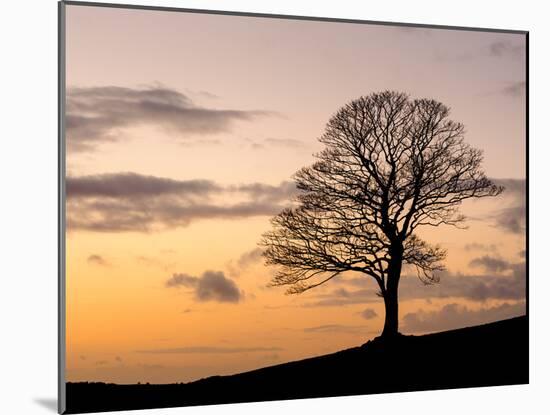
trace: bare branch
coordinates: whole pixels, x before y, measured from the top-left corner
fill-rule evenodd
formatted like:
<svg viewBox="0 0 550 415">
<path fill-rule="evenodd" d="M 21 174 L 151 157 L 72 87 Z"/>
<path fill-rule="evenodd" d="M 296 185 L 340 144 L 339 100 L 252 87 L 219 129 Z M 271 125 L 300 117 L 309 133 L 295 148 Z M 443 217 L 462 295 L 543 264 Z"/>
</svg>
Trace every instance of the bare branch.
<svg viewBox="0 0 550 415">
<path fill-rule="evenodd" d="M 437 272 L 444 269 L 442 264 L 446 251 L 423 241 L 414 233 L 418 227 L 448 225 L 462 227 L 465 219 L 458 211 L 463 200 L 497 195 L 504 189 L 490 182 L 481 168 L 483 153 L 464 142 L 464 125 L 449 119 L 449 108 L 431 99 L 410 99 L 406 94 L 388 91 L 359 98 L 342 107 L 329 121 L 320 140 L 325 146 L 313 164 L 298 171 L 294 177 L 299 193 L 296 199 L 297 208 L 285 210 L 272 219 L 273 229 L 263 235 L 266 263 L 279 266 L 271 285 L 289 285 L 288 293 L 300 293 L 323 284 L 342 272 L 353 271 L 374 278 L 380 286 L 382 295 L 386 294 L 391 273 L 396 288 L 403 263 L 413 265 L 424 284 L 438 282 Z"/>
</svg>

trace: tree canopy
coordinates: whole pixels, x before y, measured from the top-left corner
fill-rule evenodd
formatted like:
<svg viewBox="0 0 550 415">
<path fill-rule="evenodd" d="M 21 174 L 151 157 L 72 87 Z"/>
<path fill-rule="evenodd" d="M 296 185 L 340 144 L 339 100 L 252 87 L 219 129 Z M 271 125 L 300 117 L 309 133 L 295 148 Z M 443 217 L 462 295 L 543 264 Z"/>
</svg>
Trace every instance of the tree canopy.
<svg viewBox="0 0 550 415">
<path fill-rule="evenodd" d="M 333 115 L 320 139 L 326 148 L 316 155 L 317 162 L 298 171 L 294 177 L 298 191 L 294 207 L 285 209 L 271 220 L 272 229 L 264 234 L 261 244 L 265 247 L 266 264 L 278 266 L 272 285 L 289 286 L 287 293 L 300 293 L 320 285 L 345 271 L 356 271 L 376 279 L 383 297 L 392 287 L 391 279 L 395 279 L 395 297 L 402 263 L 414 266 L 420 279 L 426 283 L 438 282 L 437 271 L 442 270 L 446 251 L 423 240 L 415 233 L 419 227 L 444 225 L 461 226 L 466 218 L 458 212 L 463 200 L 498 195 L 503 189 L 490 181 L 482 170 L 482 151 L 472 147 L 464 141 L 464 125 L 449 119 L 449 107 L 432 99 L 412 99 L 405 93 L 386 91 L 361 97 L 350 102 Z"/>
</svg>

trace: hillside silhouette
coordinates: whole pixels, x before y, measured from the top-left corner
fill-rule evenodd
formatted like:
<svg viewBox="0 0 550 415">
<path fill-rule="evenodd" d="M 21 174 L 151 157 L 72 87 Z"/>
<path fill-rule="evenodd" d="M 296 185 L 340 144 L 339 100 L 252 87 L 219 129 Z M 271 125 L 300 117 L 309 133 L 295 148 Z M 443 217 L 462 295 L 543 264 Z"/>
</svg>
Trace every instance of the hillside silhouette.
<svg viewBox="0 0 550 415">
<path fill-rule="evenodd" d="M 229 376 L 213 376 L 185 384 L 151 385 L 122 385 L 99 383 L 67 383 L 67 413 L 91 412 L 263 401 L 429 390 L 519 384 L 528 383 L 528 318 L 524 316 L 478 326 L 419 336 L 400 336 L 394 339 L 370 341 L 364 345 L 330 354 L 277 365 Z"/>
</svg>

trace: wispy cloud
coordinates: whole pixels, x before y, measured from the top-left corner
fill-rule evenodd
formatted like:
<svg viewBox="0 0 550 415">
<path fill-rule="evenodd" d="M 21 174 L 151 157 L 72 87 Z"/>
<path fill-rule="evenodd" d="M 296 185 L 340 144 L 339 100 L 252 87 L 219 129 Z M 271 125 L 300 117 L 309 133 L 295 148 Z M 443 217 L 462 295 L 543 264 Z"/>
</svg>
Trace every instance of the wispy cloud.
<svg viewBox="0 0 550 415">
<path fill-rule="evenodd" d="M 263 249 L 259 248 L 255 248 L 251 250 L 246 252 L 245 252 L 235 261 L 230 261 L 227 265 L 228 270 L 230 275 L 234 277 L 238 277 L 241 273 L 245 271 L 252 266 L 261 262 L 263 253 Z"/>
<path fill-rule="evenodd" d="M 163 129 L 180 140 L 185 140 L 191 135 L 215 134 L 228 131 L 236 121 L 249 121 L 258 117 L 273 114 L 269 111 L 221 109 L 207 108 L 196 105 L 190 97 L 174 89 L 156 85 L 142 88 L 132 88 L 116 86 L 70 87 L 67 91 L 67 106 L 66 117 L 67 143 L 70 151 L 88 151 L 96 149 L 100 143 L 117 141 L 125 129 L 136 126 L 149 125 Z"/>
<path fill-rule="evenodd" d="M 508 85 L 501 90 L 502 93 L 509 96 L 514 97 L 519 97 L 524 96 L 526 89 L 526 82 L 524 81 L 518 81 L 520 82 L 515 82 Z"/>
<path fill-rule="evenodd" d="M 493 179 L 497 185 L 501 185 L 505 187 L 503 194 L 499 197 L 505 206 L 498 209 L 495 213 L 496 226 L 508 232 L 518 234 L 525 233 L 526 219 L 526 184 L 525 180 L 519 179 Z"/>
<path fill-rule="evenodd" d="M 352 290 L 345 288 L 334 289 L 328 293 L 315 296 L 314 299 L 303 304 L 304 307 L 323 307 L 342 306 L 375 302 L 381 300 L 376 296 L 377 290 L 373 286 L 372 288 L 368 288 L 356 290 Z"/>
<path fill-rule="evenodd" d="M 276 352 L 284 350 L 279 347 L 222 347 L 200 346 L 193 346 L 191 347 L 167 348 L 151 349 L 137 350 L 136 353 L 149 354 L 235 354 L 244 353 L 267 352 Z"/>
<path fill-rule="evenodd" d="M 104 258 L 100 255 L 96 254 L 91 254 L 93 255 L 88 256 L 87 261 L 88 263 L 103 266 L 110 266 L 110 263 Z"/>
<path fill-rule="evenodd" d="M 436 50 L 435 55 L 436 59 L 440 61 L 454 62 L 469 61 L 482 58 L 497 59 L 508 59 L 517 60 L 525 58 L 525 42 L 517 40 L 514 41 L 508 40 L 498 40 L 477 48 L 472 48 L 465 50 L 455 50 L 451 48 L 447 48 L 444 50 Z"/>
<path fill-rule="evenodd" d="M 307 147 L 304 142 L 299 140 L 293 139 L 269 138 L 267 138 L 259 142 L 254 143 L 254 148 L 258 149 L 274 147 L 293 149 L 302 149 Z"/>
<path fill-rule="evenodd" d="M 254 150 L 269 150 L 274 148 L 287 149 L 295 151 L 308 149 L 309 147 L 305 142 L 297 139 L 287 138 L 274 138 L 270 137 L 268 138 L 259 139 L 243 138 L 243 140 Z"/>
<path fill-rule="evenodd" d="M 471 243 L 469 243 L 464 245 L 464 250 L 468 252 L 494 252 L 498 249 L 497 248 L 496 244 L 483 244 L 475 242 Z"/>
<path fill-rule="evenodd" d="M 304 328 L 303 331 L 307 333 L 357 333 L 359 332 L 366 333 L 367 326 L 357 326 L 337 324 L 329 324 L 325 325 Z"/>
<path fill-rule="evenodd" d="M 501 58 L 505 57 L 520 58 L 524 57 L 525 53 L 525 42 L 514 42 L 507 40 L 499 40 L 501 41 L 496 41 L 490 44 L 487 49 L 488 54 L 493 57 Z"/>
<path fill-rule="evenodd" d="M 484 256 L 476 258 L 470 261 L 469 265 L 472 267 L 478 267 L 483 268 L 489 272 L 501 272 L 510 269 L 511 263 L 501 258 L 485 255 Z"/>
</svg>

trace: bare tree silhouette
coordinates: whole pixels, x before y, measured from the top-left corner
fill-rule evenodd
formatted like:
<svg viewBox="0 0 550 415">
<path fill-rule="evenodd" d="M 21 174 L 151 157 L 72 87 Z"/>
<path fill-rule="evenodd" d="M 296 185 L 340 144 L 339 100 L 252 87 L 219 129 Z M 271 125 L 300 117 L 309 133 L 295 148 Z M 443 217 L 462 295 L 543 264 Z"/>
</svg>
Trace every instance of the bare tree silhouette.
<svg viewBox="0 0 550 415">
<path fill-rule="evenodd" d="M 264 234 L 260 244 L 265 247 L 266 264 L 279 266 L 271 284 L 276 286 L 289 285 L 288 293 L 301 293 L 324 283 L 344 272 L 354 271 L 375 279 L 385 303 L 385 321 L 382 338 L 398 335 L 398 289 L 403 263 L 414 266 L 421 281 L 427 284 L 439 282 L 437 272 L 444 269 L 442 262 L 447 252 L 438 246 L 432 246 L 414 234 L 420 226 L 452 225 L 460 227 L 465 218 L 458 210 L 463 200 L 497 195 L 504 189 L 490 182 L 481 168 L 482 152 L 464 143 L 464 125 L 449 119 L 449 108 L 432 99 L 411 99 L 404 93 L 387 91 L 358 98 L 344 106 L 330 119 L 320 140 L 327 147 L 315 156 L 319 159 L 312 165 L 301 169 L 294 176 L 299 193 L 296 199 L 296 207 L 285 209 L 271 220 L 273 229 Z"/>
</svg>

